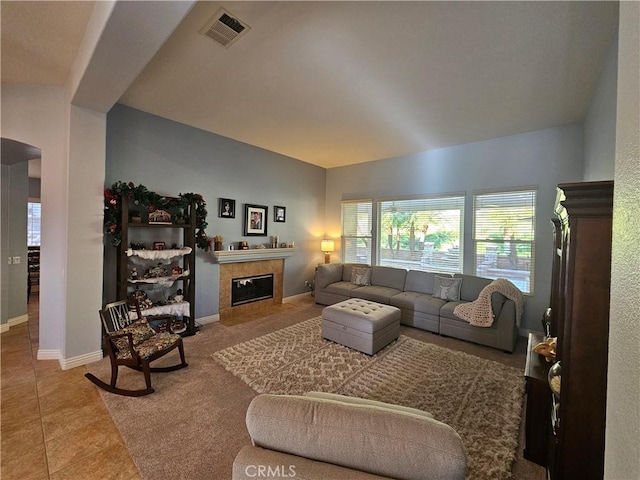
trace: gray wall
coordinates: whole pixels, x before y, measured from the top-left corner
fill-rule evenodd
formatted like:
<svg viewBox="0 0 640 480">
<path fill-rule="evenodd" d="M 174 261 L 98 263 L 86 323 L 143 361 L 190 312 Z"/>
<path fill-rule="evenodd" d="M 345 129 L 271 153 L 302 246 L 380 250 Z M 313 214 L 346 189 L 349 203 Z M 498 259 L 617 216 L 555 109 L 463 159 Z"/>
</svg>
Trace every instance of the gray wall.
<svg viewBox="0 0 640 480">
<path fill-rule="evenodd" d="M 8 236 L 9 190 L 9 165 L 0 165 L 0 261 L 0 296 L 0 324 L 6 324 L 8 320 L 8 305 L 9 301 L 8 281 L 9 269 L 5 259 L 9 256 L 8 245 Z"/>
<path fill-rule="evenodd" d="M 229 242 L 247 241 L 251 244 L 268 243 L 272 235 L 278 235 L 281 242 L 295 241 L 296 253 L 285 261 L 284 297 L 304 293 L 304 280 L 312 280 L 315 266 L 322 261 L 322 254 L 319 250 L 320 240 L 324 235 L 324 201 L 326 173 L 324 169 L 287 157 L 117 104 L 109 113 L 107 119 L 107 146 L 106 187 L 119 180 L 145 185 L 154 192 L 165 195 L 193 192 L 202 194 L 207 203 L 208 236 L 223 235 L 226 247 Z M 213 262 L 213 255 L 198 250 L 196 256 L 196 318 L 218 314 L 219 266 Z M 267 237 L 243 237 L 244 206 L 248 203 L 268 206 Z M 108 244 L 105 249 L 105 301 L 115 300 L 115 249 Z M 218 217 L 218 198 L 230 198 L 236 200 L 236 219 L 222 219 Z M 286 223 L 273 223 L 273 205 L 286 206 Z"/>
<path fill-rule="evenodd" d="M 602 67 L 599 79 L 590 104 L 584 124 L 585 130 L 584 181 L 610 180 L 614 178 L 616 131 L 616 109 L 618 57 L 617 31 Z"/>
<path fill-rule="evenodd" d="M 28 189 L 28 176 L 27 161 L 21 161 L 8 166 L 2 164 L 2 260 L 2 315 L 1 323 L 6 323 L 11 320 L 27 314 L 27 211 Z M 20 257 L 20 263 L 8 265 L 7 257 Z"/>
<path fill-rule="evenodd" d="M 340 203 L 342 199 L 374 198 L 455 192 L 466 192 L 464 253 L 465 273 L 471 273 L 472 259 L 472 195 L 475 190 L 508 188 L 533 185 L 538 187 L 536 230 L 534 295 L 526 298 L 523 328 L 541 331 L 540 319 L 549 302 L 553 244 L 551 223 L 557 183 L 581 181 L 583 176 L 583 127 L 580 123 L 564 126 L 431 151 L 390 159 L 330 169 L 327 173 L 326 201 L 327 205 L 327 231 L 340 232 Z"/>
</svg>

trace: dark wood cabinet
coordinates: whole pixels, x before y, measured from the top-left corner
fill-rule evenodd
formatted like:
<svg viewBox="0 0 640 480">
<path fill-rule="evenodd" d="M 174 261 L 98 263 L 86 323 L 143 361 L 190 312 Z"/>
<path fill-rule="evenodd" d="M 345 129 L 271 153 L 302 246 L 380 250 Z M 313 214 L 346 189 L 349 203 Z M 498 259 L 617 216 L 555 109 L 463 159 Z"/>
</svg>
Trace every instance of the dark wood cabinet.
<svg viewBox="0 0 640 480">
<path fill-rule="evenodd" d="M 549 420 L 550 428 L 548 469 L 551 480 L 588 479 L 603 479 L 609 320 L 609 303 L 612 233 L 613 181 L 559 184 L 556 206 L 558 243 L 552 282 L 554 290 L 551 295 L 552 323 L 558 338 L 557 358 L 561 363 L 561 389 L 556 411 L 555 425 Z"/>
</svg>

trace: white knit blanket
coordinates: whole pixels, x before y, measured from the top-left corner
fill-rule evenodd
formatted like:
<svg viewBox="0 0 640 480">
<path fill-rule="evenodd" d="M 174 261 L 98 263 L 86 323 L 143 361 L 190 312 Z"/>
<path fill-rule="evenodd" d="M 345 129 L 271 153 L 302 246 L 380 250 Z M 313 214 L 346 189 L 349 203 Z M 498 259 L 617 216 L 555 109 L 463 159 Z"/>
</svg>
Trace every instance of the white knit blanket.
<svg viewBox="0 0 640 480">
<path fill-rule="evenodd" d="M 477 299 L 471 302 L 457 305 L 454 309 L 454 314 L 473 325 L 480 327 L 489 327 L 493 324 L 494 317 L 491 304 L 491 297 L 492 293 L 496 292 L 500 293 L 510 300 L 514 301 L 516 309 L 516 323 L 518 327 L 520 326 L 524 303 L 524 295 L 513 283 L 504 278 L 500 278 L 493 281 L 482 289 Z"/>
</svg>

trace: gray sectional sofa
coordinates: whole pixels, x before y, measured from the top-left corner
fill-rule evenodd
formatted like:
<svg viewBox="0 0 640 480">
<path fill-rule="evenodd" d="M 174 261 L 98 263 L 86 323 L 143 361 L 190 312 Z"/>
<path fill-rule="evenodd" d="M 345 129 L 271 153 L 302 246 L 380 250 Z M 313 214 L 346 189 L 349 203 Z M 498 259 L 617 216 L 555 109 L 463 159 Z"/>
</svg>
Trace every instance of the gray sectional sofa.
<svg viewBox="0 0 640 480">
<path fill-rule="evenodd" d="M 494 291 L 491 297 L 491 302 L 494 321 L 490 327 L 480 327 L 474 326 L 456 316 L 453 312 L 458 303 L 475 301 L 482 289 L 493 280 L 458 273 L 451 278 L 462 278 L 459 301 L 449 301 L 434 297 L 435 277 L 452 277 L 444 274 L 380 266 L 372 266 L 370 272 L 370 280 L 368 285 L 359 285 L 352 282 L 353 267 L 369 267 L 363 264 L 333 263 L 317 266 L 314 292 L 316 304 L 331 305 L 350 298 L 360 298 L 397 307 L 401 310 L 401 320 L 402 324 L 488 346 L 508 352 L 513 352 L 517 341 L 516 308 L 515 303 L 501 294 Z"/>
</svg>

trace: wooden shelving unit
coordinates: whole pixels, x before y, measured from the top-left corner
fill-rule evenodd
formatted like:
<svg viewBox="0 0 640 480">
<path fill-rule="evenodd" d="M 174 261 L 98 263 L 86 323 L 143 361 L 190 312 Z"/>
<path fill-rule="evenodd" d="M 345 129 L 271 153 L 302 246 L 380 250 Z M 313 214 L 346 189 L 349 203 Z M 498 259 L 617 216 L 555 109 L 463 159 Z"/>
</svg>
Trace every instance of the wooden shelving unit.
<svg viewBox="0 0 640 480">
<path fill-rule="evenodd" d="M 144 286 L 161 287 L 165 284 L 168 288 L 179 282 L 182 286 L 184 301 L 188 303 L 188 317 L 183 318 L 187 327 L 181 335 L 186 336 L 195 334 L 197 330 L 195 322 L 195 239 L 196 225 L 195 202 L 191 203 L 184 213 L 185 218 L 184 223 L 149 223 L 148 216 L 142 216 L 140 222 L 131 222 L 129 216 L 129 204 L 125 199 L 121 207 L 122 223 L 121 242 L 118 248 L 117 281 L 117 293 L 119 299 L 127 299 L 136 288 L 144 289 Z M 138 241 L 144 231 L 157 233 L 157 241 L 163 241 L 163 234 L 170 238 L 175 230 L 181 231 L 182 246 L 191 248 L 188 254 L 174 248 L 167 260 L 173 262 L 177 259 L 182 268 L 183 273 L 179 275 L 169 275 L 165 278 L 146 281 L 142 279 L 132 280 L 129 275 L 133 267 L 138 265 L 131 258 L 136 257 L 145 261 L 144 255 L 137 255 L 135 249 L 130 256 L 126 251 L 130 250 L 130 242 Z M 156 311 L 152 308 L 143 312 L 148 317 L 152 318 Z"/>
</svg>

